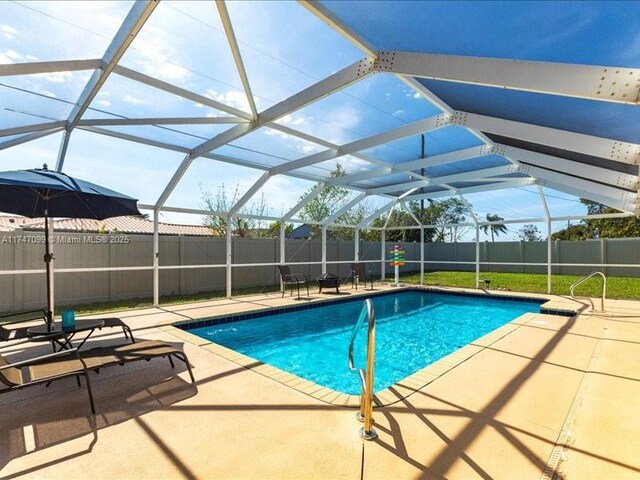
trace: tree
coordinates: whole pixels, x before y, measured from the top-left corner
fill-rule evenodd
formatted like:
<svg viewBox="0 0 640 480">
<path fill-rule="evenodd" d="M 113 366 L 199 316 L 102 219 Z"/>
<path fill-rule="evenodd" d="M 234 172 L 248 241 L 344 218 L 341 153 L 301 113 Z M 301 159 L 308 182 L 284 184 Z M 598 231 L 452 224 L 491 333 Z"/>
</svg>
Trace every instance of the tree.
<svg viewBox="0 0 640 480">
<path fill-rule="evenodd" d="M 275 221 L 269 224 L 264 235 L 268 238 L 279 238 L 280 234 L 280 230 L 281 222 L 279 221 Z M 293 230 L 293 224 L 285 224 L 285 236 L 289 236 Z"/>
<path fill-rule="evenodd" d="M 625 218 L 586 219 L 575 225 L 569 225 L 567 228 L 560 230 L 552 235 L 553 240 L 581 240 L 603 238 L 615 238 L 640 237 L 640 220 L 636 217 L 629 217 Z M 618 213 L 618 211 L 610 207 L 584 199 L 580 199 L 581 203 L 587 208 L 587 214 L 592 215 Z"/>
<path fill-rule="evenodd" d="M 213 212 L 203 217 L 203 224 L 211 229 L 214 236 L 226 236 L 228 227 L 228 217 L 226 213 L 234 206 L 241 197 L 238 183 L 233 192 L 229 194 L 222 183 L 218 188 L 215 195 L 201 188 L 202 209 Z M 252 218 L 240 217 L 234 217 L 230 226 L 232 233 L 240 237 L 261 236 L 261 221 Z M 264 216 L 266 210 L 264 193 L 258 198 L 246 204 L 237 212 L 244 215 Z"/>
<path fill-rule="evenodd" d="M 494 233 L 496 237 L 501 233 L 507 233 L 507 228 L 502 222 L 501 224 L 497 224 L 483 225 L 481 228 L 486 235 L 490 230 L 491 234 L 491 241 L 494 242 Z M 486 214 L 486 220 L 489 222 L 500 222 L 505 219 L 497 215 Z"/>
<path fill-rule="evenodd" d="M 442 201 L 429 200 L 423 211 L 419 202 L 415 201 L 407 205 L 412 214 L 419 219 L 423 225 L 454 224 L 463 223 L 466 219 L 467 205 L 458 198 L 453 197 Z M 444 242 L 448 239 L 452 242 L 459 240 L 467 231 L 469 227 L 436 227 L 424 229 L 424 238 L 426 242 Z M 391 230 L 387 232 L 387 239 L 391 241 L 420 241 L 420 229 L 411 229 L 409 230 Z M 387 226 L 401 226 L 416 225 L 415 220 L 403 209 L 396 208 L 391 214 Z M 377 227 L 383 227 L 386 219 L 377 219 L 373 224 Z"/>
<path fill-rule="evenodd" d="M 530 224 L 526 224 L 518 231 L 518 235 L 522 241 L 538 241 L 542 240 L 541 234 L 539 230 L 536 225 Z"/>
<path fill-rule="evenodd" d="M 302 208 L 299 215 L 301 219 L 317 222 L 323 222 L 333 215 L 349 201 L 351 200 L 351 193 L 346 187 L 334 185 L 329 185 L 324 188 L 321 193 Z M 358 223 L 367 216 L 370 209 L 369 202 L 362 201 L 336 219 L 336 222 L 353 225 Z M 353 229 L 345 227 L 333 227 L 328 233 L 329 238 L 349 240 L 353 239 Z M 336 163 L 336 168 L 330 173 L 330 179 L 341 177 L 345 175 L 345 171 L 340 163 Z M 311 233 L 314 238 L 319 238 L 321 233 L 321 225 L 311 225 Z M 315 187 L 312 187 L 300 197 L 300 201 L 309 194 Z"/>
</svg>

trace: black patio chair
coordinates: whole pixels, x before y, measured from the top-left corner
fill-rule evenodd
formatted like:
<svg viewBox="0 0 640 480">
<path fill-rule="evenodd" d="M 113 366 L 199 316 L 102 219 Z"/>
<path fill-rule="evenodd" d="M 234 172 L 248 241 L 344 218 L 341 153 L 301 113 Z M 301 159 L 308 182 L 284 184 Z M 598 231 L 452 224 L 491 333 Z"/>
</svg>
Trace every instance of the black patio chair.
<svg viewBox="0 0 640 480">
<path fill-rule="evenodd" d="M 45 309 L 36 309 L 32 310 L 8 313 L 4 313 L 0 315 L 0 341 L 15 341 L 28 339 L 30 336 L 27 331 L 31 327 L 42 324 L 41 322 L 46 323 L 47 318 Z"/>
<path fill-rule="evenodd" d="M 351 263 L 351 269 L 352 289 L 355 286 L 356 291 L 360 282 L 360 281 L 364 280 L 364 284 L 365 290 L 367 285 L 367 277 L 371 283 L 371 290 L 373 290 L 373 274 L 371 270 L 367 270 L 365 263 Z"/>
<path fill-rule="evenodd" d="M 287 285 L 291 286 L 290 287 L 290 295 L 292 295 L 294 286 L 297 288 L 297 298 L 300 299 L 300 285 L 306 285 L 307 293 L 307 297 L 309 297 L 309 283 L 308 278 L 306 275 L 299 273 L 294 273 L 292 274 L 289 267 L 284 265 L 278 265 L 279 270 L 282 284 L 282 297 L 284 297 L 285 290 Z"/>
</svg>

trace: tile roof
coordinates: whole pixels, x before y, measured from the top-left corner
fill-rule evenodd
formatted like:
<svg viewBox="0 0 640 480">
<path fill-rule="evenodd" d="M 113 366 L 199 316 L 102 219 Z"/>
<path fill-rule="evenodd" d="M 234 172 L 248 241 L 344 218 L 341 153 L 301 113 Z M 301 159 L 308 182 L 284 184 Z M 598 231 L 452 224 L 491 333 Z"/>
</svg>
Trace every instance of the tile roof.
<svg viewBox="0 0 640 480">
<path fill-rule="evenodd" d="M 54 230 L 60 232 L 92 232 L 139 234 L 153 234 L 153 221 L 139 217 L 123 216 L 103 220 L 83 219 L 59 219 L 54 221 Z M 44 220 L 40 218 L 32 219 L 15 216 L 0 216 L 0 231 L 10 231 L 22 228 L 24 230 L 44 230 Z M 184 225 L 159 222 L 159 233 L 165 235 L 175 235 L 208 236 L 213 234 L 208 227 L 198 225 Z"/>
</svg>

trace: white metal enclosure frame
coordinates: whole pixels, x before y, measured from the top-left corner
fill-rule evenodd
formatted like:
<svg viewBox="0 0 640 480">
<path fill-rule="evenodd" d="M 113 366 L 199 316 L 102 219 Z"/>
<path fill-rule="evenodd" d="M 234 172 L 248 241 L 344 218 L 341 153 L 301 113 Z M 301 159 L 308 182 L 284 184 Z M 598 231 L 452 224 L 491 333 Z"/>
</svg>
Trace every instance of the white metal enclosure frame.
<svg viewBox="0 0 640 480">
<path fill-rule="evenodd" d="M 360 230 L 370 227 L 371 222 L 397 207 L 406 208 L 406 202 L 455 196 L 460 197 L 468 209 L 476 235 L 476 287 L 479 283 L 480 262 L 479 229 L 492 223 L 479 220 L 464 195 L 474 193 L 537 184 L 545 217 L 505 221 L 500 223 L 546 222 L 548 237 L 547 275 L 549 293 L 551 289 L 551 223 L 568 217 L 552 217 L 541 186 L 598 202 L 616 209 L 622 213 L 596 217 L 615 218 L 638 215 L 638 176 L 609 169 L 610 162 L 636 166 L 640 163 L 640 145 L 466 112 L 453 109 L 415 79 L 423 78 L 638 106 L 640 102 L 640 83 L 622 83 L 602 94 L 598 86 L 607 67 L 386 51 L 378 51 L 319 3 L 302 0 L 300 4 L 363 52 L 363 58 L 262 111 L 258 110 L 230 16 L 223 0 L 215 2 L 250 111 L 245 111 L 119 65 L 121 59 L 158 4 L 160 0 L 140 0 L 135 2 L 101 59 L 94 59 L 0 64 L 0 77 L 51 72 L 89 71 L 93 73 L 66 119 L 0 130 L 0 150 L 63 131 L 55 168 L 62 171 L 73 130 L 78 129 L 182 153 L 184 158 L 154 204 L 139 206 L 154 212 L 153 266 L 125 268 L 132 270 L 153 270 L 153 304 L 159 304 L 159 270 L 179 268 L 226 268 L 226 294 L 231 297 L 233 268 L 242 266 L 233 263 L 231 231 L 227 233 L 225 265 L 162 266 L 159 254 L 158 216 L 161 211 L 195 214 L 221 214 L 230 219 L 243 216 L 242 207 L 276 175 L 287 175 L 317 182 L 316 188 L 281 217 L 262 216 L 253 218 L 281 222 L 279 264 L 285 263 L 285 222 L 315 223 L 294 217 L 300 210 L 328 186 L 339 185 L 358 193 L 333 215 L 317 223 L 322 229 L 322 272 L 327 270 L 326 240 L 328 228 L 334 225 L 352 227 L 355 233 L 354 261 L 360 258 Z M 338 145 L 274 122 L 366 78 L 381 73 L 394 75 L 424 99 L 437 107 L 442 113 L 349 143 Z M 111 73 L 224 112 L 230 116 L 207 118 L 82 118 Z M 226 213 L 167 206 L 166 202 L 194 161 L 200 157 L 261 170 L 263 174 Z M 322 151 L 270 167 L 214 152 L 220 148 L 261 128 L 273 129 L 326 148 Z M 483 143 L 479 146 L 460 149 L 422 159 L 391 163 L 364 153 L 369 149 L 423 133 L 451 126 L 465 128 Z M 228 129 L 191 148 L 103 128 L 107 126 L 204 124 L 232 124 Z M 350 155 L 371 165 L 371 169 L 329 180 L 300 170 L 313 165 Z M 425 167 L 481 158 L 490 155 L 503 157 L 508 164 L 437 177 L 427 177 L 418 172 Z M 389 202 L 355 225 L 339 224 L 341 215 L 371 195 L 387 198 Z M 383 177 L 402 173 L 406 181 L 368 188 L 364 181 Z M 601 162 L 594 165 L 576 161 L 574 156 L 562 156 L 561 151 L 598 158 Z M 392 228 L 433 228 L 412 215 L 416 224 Z M 525 148 L 522 144 L 542 145 L 556 154 Z M 626 74 L 640 78 L 640 69 L 616 68 Z M 381 229 L 382 245 L 380 261 L 384 263 L 385 225 Z M 102 269 L 56 269 L 61 272 L 98 271 Z M 424 273 L 424 239 L 422 234 L 421 280 Z M 420 193 L 419 188 L 427 186 L 438 190 Z M 490 138 L 511 139 L 506 144 Z M 2 137 L 15 137 L 3 142 Z"/>
</svg>

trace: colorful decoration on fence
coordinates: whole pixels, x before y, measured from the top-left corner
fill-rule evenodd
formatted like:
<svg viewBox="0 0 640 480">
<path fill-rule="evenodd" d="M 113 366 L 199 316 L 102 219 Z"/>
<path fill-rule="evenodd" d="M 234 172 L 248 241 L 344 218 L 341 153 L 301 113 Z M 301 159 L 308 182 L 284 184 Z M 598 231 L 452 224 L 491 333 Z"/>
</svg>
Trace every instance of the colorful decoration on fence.
<svg viewBox="0 0 640 480">
<path fill-rule="evenodd" d="M 390 249 L 389 254 L 389 264 L 394 267 L 399 266 L 405 266 L 405 251 L 400 246 L 396 245 Z"/>
</svg>

